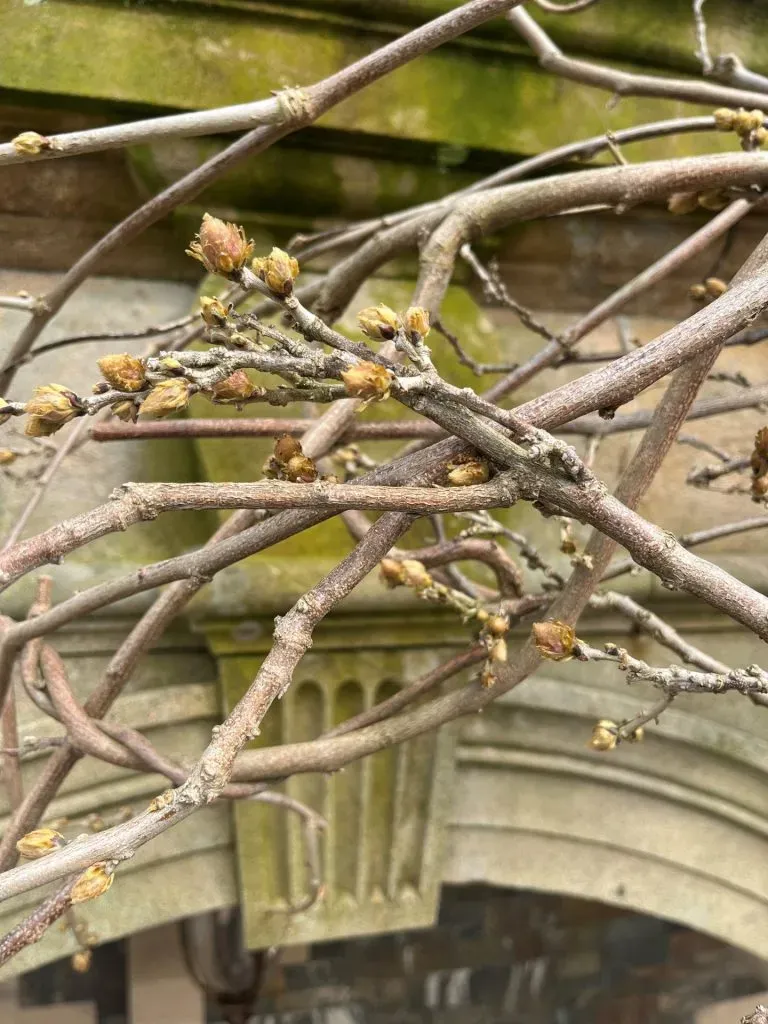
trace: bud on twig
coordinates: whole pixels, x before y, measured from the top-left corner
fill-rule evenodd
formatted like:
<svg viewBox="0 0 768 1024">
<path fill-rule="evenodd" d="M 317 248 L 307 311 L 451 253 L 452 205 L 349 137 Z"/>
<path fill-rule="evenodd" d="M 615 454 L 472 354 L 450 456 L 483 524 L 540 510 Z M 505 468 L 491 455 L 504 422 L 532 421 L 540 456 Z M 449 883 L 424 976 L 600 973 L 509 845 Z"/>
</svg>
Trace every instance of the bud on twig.
<svg viewBox="0 0 768 1024">
<path fill-rule="evenodd" d="M 394 338 L 401 325 L 397 314 L 388 306 L 382 304 L 366 308 L 357 313 L 357 320 L 362 333 L 371 339 L 377 341 L 388 341 Z"/>
<path fill-rule="evenodd" d="M 76 952 L 71 959 L 71 965 L 73 970 L 78 973 L 83 974 L 89 971 L 92 961 L 92 951 L 89 949 L 84 949 Z"/>
<path fill-rule="evenodd" d="M 71 903 L 76 904 L 89 901 L 106 893 L 111 886 L 114 879 L 114 872 L 108 867 L 106 862 L 99 862 L 86 869 L 78 878 L 71 891 Z"/>
<path fill-rule="evenodd" d="M 260 388 L 253 384 L 244 370 L 236 370 L 231 375 L 215 384 L 210 391 L 214 400 L 225 402 L 239 402 L 244 401 L 260 392 Z"/>
<path fill-rule="evenodd" d="M 294 482 L 310 483 L 316 480 L 318 476 L 318 471 L 316 466 L 312 459 L 305 455 L 301 454 L 297 454 L 288 460 L 285 466 L 285 476 L 289 481 Z"/>
<path fill-rule="evenodd" d="M 704 287 L 708 296 L 712 298 L 717 298 L 724 294 L 727 290 L 728 286 L 722 279 L 714 277 L 707 277 L 704 282 Z"/>
<path fill-rule="evenodd" d="M 402 323 L 410 339 L 414 341 L 414 335 L 423 340 L 429 333 L 430 329 L 430 319 L 428 311 L 421 307 L 409 307 L 402 315 Z"/>
<path fill-rule="evenodd" d="M 212 274 L 219 274 L 226 277 L 243 267 L 253 251 L 254 243 L 246 239 L 243 228 L 232 223 L 226 222 L 205 213 L 197 236 L 191 243 L 186 253 L 203 264 L 206 270 Z"/>
<path fill-rule="evenodd" d="M 82 407 L 76 395 L 66 387 L 56 384 L 37 386 L 33 392 L 33 398 L 25 405 L 25 410 L 30 416 L 25 431 L 28 436 L 50 436 L 68 422 L 83 413 Z"/>
<path fill-rule="evenodd" d="M 16 842 L 17 852 L 27 859 L 39 859 L 60 848 L 67 842 L 62 834 L 52 828 L 41 828 L 29 832 Z"/>
<path fill-rule="evenodd" d="M 392 375 L 388 369 L 372 362 L 362 361 L 340 374 L 348 395 L 369 401 L 386 399 L 389 395 L 390 388 L 392 381 Z"/>
<path fill-rule="evenodd" d="M 12 144 L 17 153 L 28 155 L 39 155 L 41 152 L 58 148 L 51 139 L 36 132 L 31 130 L 20 133 L 12 140 Z"/>
<path fill-rule="evenodd" d="M 667 208 L 669 212 L 675 215 L 681 215 L 688 214 L 695 211 L 698 207 L 698 195 L 693 192 L 679 192 L 670 196 L 667 202 Z"/>
<path fill-rule="evenodd" d="M 385 558 L 380 561 L 380 574 L 383 582 L 391 589 L 405 584 L 405 577 L 402 562 L 394 559 Z"/>
<path fill-rule="evenodd" d="M 154 385 L 149 393 L 139 407 L 139 416 L 144 417 L 162 418 L 185 408 L 188 403 L 190 395 L 189 383 L 180 377 L 161 381 Z"/>
<path fill-rule="evenodd" d="M 136 423 L 138 416 L 139 408 L 135 401 L 126 400 L 118 402 L 110 407 L 114 415 L 123 422 L 127 422 Z"/>
<path fill-rule="evenodd" d="M 282 434 L 276 439 L 273 453 L 276 460 L 285 466 L 293 457 L 303 454 L 303 449 L 299 440 L 287 434 Z"/>
<path fill-rule="evenodd" d="M 489 479 L 490 471 L 487 463 L 479 460 L 468 460 L 448 469 L 446 479 L 449 486 L 458 487 L 469 486 L 484 483 Z"/>
<path fill-rule="evenodd" d="M 599 751 L 609 751 L 616 747 L 618 740 L 619 729 L 618 724 L 610 720 L 600 720 L 594 725 L 588 745 L 593 749 Z"/>
<path fill-rule="evenodd" d="M 576 640 L 574 630 L 565 623 L 558 621 L 547 621 L 533 624 L 532 632 L 536 648 L 543 658 L 556 661 L 566 661 L 572 659 Z"/>
<path fill-rule="evenodd" d="M 410 559 L 405 559 L 401 562 L 404 584 L 418 590 L 425 589 L 433 584 L 432 578 L 421 561 Z"/>
<path fill-rule="evenodd" d="M 137 392 L 143 389 L 146 383 L 145 368 L 143 360 L 128 354 L 124 353 L 120 355 L 114 354 L 108 355 L 98 360 L 97 364 L 105 380 L 114 388 L 121 391 Z"/>
<path fill-rule="evenodd" d="M 275 295 L 286 296 L 292 294 L 294 282 L 300 271 L 299 264 L 297 260 L 281 249 L 274 247 L 268 257 L 258 257 L 253 260 L 251 266 L 253 271 L 267 286 Z"/>
<path fill-rule="evenodd" d="M 201 314 L 202 318 L 207 325 L 212 326 L 222 326 L 226 319 L 228 311 L 218 298 L 213 298 L 204 296 L 200 298 Z"/>
</svg>

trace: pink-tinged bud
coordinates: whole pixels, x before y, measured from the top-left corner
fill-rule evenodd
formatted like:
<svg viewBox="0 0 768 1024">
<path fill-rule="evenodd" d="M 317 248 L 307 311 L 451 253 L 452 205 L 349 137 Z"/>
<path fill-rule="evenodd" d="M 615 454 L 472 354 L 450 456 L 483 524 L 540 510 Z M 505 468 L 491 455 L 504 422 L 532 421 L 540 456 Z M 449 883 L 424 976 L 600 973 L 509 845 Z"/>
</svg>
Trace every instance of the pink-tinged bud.
<svg viewBox="0 0 768 1024">
<path fill-rule="evenodd" d="M 143 360 L 126 353 L 121 354 L 111 354 L 99 359 L 97 364 L 104 378 L 111 386 L 117 390 L 129 392 L 137 392 L 143 389 L 146 384 L 145 368 Z"/>
<path fill-rule="evenodd" d="M 377 341 L 385 341 L 392 340 L 401 326 L 400 320 L 396 312 L 386 305 L 379 305 L 365 308 L 357 314 L 357 320 L 362 333 L 371 339 Z"/>
<path fill-rule="evenodd" d="M 260 391 L 258 387 L 252 383 L 244 370 L 236 370 L 231 375 L 214 385 L 211 390 L 211 394 L 214 400 L 228 402 L 241 402 L 247 400 Z"/>
<path fill-rule="evenodd" d="M 190 396 L 189 383 L 180 377 L 157 382 L 141 404 L 139 410 L 139 416 L 144 417 L 163 418 L 175 412 L 183 410 L 187 406 Z"/>
<path fill-rule="evenodd" d="M 200 230 L 186 251 L 188 255 L 201 262 L 209 273 L 227 277 L 243 267 L 253 252 L 253 242 L 246 239 L 243 228 L 232 223 L 225 222 L 206 213 L 203 218 Z"/>
<path fill-rule="evenodd" d="M 294 283 L 300 272 L 299 264 L 296 259 L 277 247 L 273 247 L 269 256 L 256 258 L 251 262 L 252 270 L 267 286 L 271 291 L 277 295 L 285 297 L 292 293 Z"/>
<path fill-rule="evenodd" d="M 533 636 L 537 650 L 545 659 L 557 661 L 566 661 L 572 658 L 576 640 L 574 630 L 566 624 L 559 621 L 546 621 L 533 624 L 532 630 Z"/>
<path fill-rule="evenodd" d="M 366 361 L 362 361 L 340 374 L 348 395 L 365 400 L 382 400 L 388 397 L 392 380 L 392 376 L 389 370 L 381 365 Z"/>
</svg>

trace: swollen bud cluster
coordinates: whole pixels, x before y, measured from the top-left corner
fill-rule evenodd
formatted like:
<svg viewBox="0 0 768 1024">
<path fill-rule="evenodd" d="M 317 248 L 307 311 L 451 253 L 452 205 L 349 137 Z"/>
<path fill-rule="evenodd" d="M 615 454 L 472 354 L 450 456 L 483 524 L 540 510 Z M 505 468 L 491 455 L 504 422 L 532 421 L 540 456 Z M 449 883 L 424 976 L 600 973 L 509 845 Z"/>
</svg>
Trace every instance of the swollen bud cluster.
<svg viewBox="0 0 768 1024">
<path fill-rule="evenodd" d="M 411 341 L 420 341 L 428 335 L 430 328 L 429 312 L 421 307 L 410 307 L 401 314 L 397 313 L 384 303 L 362 309 L 357 315 L 358 324 L 363 334 L 373 341 L 391 341 L 400 329 L 404 330 Z"/>
<path fill-rule="evenodd" d="M 253 253 L 254 243 L 246 238 L 243 228 L 205 213 L 197 236 L 191 243 L 186 253 L 201 263 L 209 273 L 228 277 L 242 268 Z"/>
<path fill-rule="evenodd" d="M 385 367 L 369 361 L 361 361 L 340 374 L 348 395 L 369 402 L 383 400 L 389 397 L 390 389 L 393 378 L 391 372 Z"/>
<path fill-rule="evenodd" d="M 35 437 L 50 436 L 71 420 L 83 414 L 84 409 L 76 394 L 64 386 L 56 384 L 49 384 L 36 387 L 33 392 L 33 398 L 25 405 L 25 411 L 29 416 L 24 432 L 29 436 Z"/>
<path fill-rule="evenodd" d="M 162 380 L 155 384 L 140 406 L 138 412 L 141 417 L 162 418 L 186 408 L 191 394 L 189 382 L 182 378 L 175 377 L 166 380 Z"/>
<path fill-rule="evenodd" d="M 251 267 L 256 276 L 266 284 L 270 291 L 279 296 L 284 297 L 292 294 L 294 282 L 298 276 L 300 271 L 299 264 L 297 260 L 281 249 L 274 247 L 268 257 L 256 257 L 251 263 Z"/>
<path fill-rule="evenodd" d="M 533 624 L 532 633 L 536 649 L 544 659 L 556 661 L 567 661 L 573 658 L 576 645 L 576 639 L 574 631 L 569 625 L 559 621 L 546 621 Z"/>
<path fill-rule="evenodd" d="M 713 113 L 717 130 L 735 132 L 741 140 L 744 148 L 751 149 L 764 145 L 768 139 L 768 132 L 763 126 L 765 118 L 764 112 L 759 109 L 748 110 L 744 109 L 718 108 Z"/>
<path fill-rule="evenodd" d="M 313 460 L 304 454 L 300 441 L 285 433 L 277 438 L 272 454 L 267 460 L 263 468 L 264 473 L 268 478 L 286 480 L 291 482 L 308 483 L 314 482 L 318 476 L 318 470 Z"/>
</svg>

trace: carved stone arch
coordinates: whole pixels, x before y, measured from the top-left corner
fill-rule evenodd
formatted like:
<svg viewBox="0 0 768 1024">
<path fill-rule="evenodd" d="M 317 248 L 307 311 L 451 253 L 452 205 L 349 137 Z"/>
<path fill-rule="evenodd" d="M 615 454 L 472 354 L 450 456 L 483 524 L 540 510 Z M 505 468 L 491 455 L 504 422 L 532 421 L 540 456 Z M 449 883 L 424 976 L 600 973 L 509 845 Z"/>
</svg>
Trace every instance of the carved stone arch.
<svg viewBox="0 0 768 1024">
<path fill-rule="evenodd" d="M 588 750 L 585 743 L 594 719 L 605 716 L 620 720 L 637 712 L 645 695 L 634 689 L 618 689 L 592 666 L 568 666 L 527 682 L 465 728 L 457 748 L 455 797 L 447 831 L 444 883 L 484 882 L 596 900 L 668 919 L 712 935 L 763 958 L 768 957 L 768 777 L 768 741 L 757 710 L 742 699 L 709 697 L 678 701 L 649 732 L 643 745 L 624 744 L 608 755 Z"/>
</svg>

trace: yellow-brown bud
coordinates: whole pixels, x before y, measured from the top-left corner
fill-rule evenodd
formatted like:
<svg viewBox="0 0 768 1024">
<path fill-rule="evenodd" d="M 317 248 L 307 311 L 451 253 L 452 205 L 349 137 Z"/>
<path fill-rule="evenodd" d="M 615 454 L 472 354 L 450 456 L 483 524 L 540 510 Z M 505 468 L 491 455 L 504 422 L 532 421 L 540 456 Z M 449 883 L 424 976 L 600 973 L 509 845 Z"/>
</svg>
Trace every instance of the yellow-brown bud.
<svg viewBox="0 0 768 1024">
<path fill-rule="evenodd" d="M 704 284 L 696 283 L 691 285 L 688 291 L 689 297 L 696 301 L 703 301 L 707 296 L 707 290 Z"/>
<path fill-rule="evenodd" d="M 765 146 L 768 141 L 768 130 L 764 127 L 758 127 L 751 136 L 757 146 L 761 147 Z"/>
<path fill-rule="evenodd" d="M 244 370 L 236 370 L 231 375 L 215 384 L 211 390 L 212 397 L 218 401 L 243 401 L 251 397 L 260 390 L 257 386 L 253 384 Z"/>
<path fill-rule="evenodd" d="M 357 321 L 362 332 L 372 340 L 381 341 L 392 340 L 401 326 L 400 321 L 394 310 L 383 304 L 366 308 L 357 313 Z"/>
<path fill-rule="evenodd" d="M 65 839 L 59 832 L 53 829 L 44 827 L 31 831 L 16 842 L 16 849 L 19 854 L 27 859 L 37 859 L 43 857 L 65 845 Z"/>
<path fill-rule="evenodd" d="M 84 949 L 76 952 L 71 959 L 71 964 L 72 968 L 75 972 L 83 974 L 88 972 L 91 966 L 92 960 L 92 951 L 89 949 Z"/>
<path fill-rule="evenodd" d="M 136 403 L 130 400 L 126 400 L 118 402 L 111 406 L 112 413 L 119 419 L 124 422 L 130 422 L 134 423 L 137 421 L 139 409 Z"/>
<path fill-rule="evenodd" d="M 733 128 L 740 136 L 744 136 L 762 127 L 765 116 L 762 110 L 756 109 L 748 111 L 742 108 L 734 113 L 733 124 Z"/>
<path fill-rule="evenodd" d="M 630 742 L 643 742 L 645 737 L 645 731 L 642 726 L 638 726 L 633 732 L 627 735 L 626 739 Z"/>
<path fill-rule="evenodd" d="M 448 485 L 453 487 L 468 486 L 484 483 L 489 479 L 490 472 L 488 464 L 479 460 L 471 460 L 460 464 L 449 469 L 446 478 Z"/>
<path fill-rule="evenodd" d="M 17 454 L 10 449 L 4 448 L 0 448 L 0 466 L 10 464 L 17 458 Z"/>
<path fill-rule="evenodd" d="M 675 215 L 682 215 L 690 213 L 696 210 L 699 204 L 697 194 L 693 192 L 678 192 L 670 196 L 667 202 L 667 208 L 669 212 Z"/>
<path fill-rule="evenodd" d="M 146 381 L 144 361 L 129 354 L 124 353 L 120 355 L 114 354 L 108 355 L 98 360 L 98 366 L 105 380 L 115 389 L 128 392 L 139 392 L 145 385 Z"/>
<path fill-rule="evenodd" d="M 499 663 L 506 663 L 508 656 L 507 641 L 502 637 L 498 637 L 492 643 L 489 650 L 489 661 Z"/>
<path fill-rule="evenodd" d="M 53 148 L 51 140 L 35 131 L 25 131 L 16 136 L 12 141 L 12 144 L 17 153 L 28 155 L 37 155 L 46 150 Z"/>
<path fill-rule="evenodd" d="M 492 615 L 487 618 L 484 629 L 493 636 L 502 636 L 508 632 L 510 624 L 509 619 L 501 615 Z"/>
<path fill-rule="evenodd" d="M 729 108 L 718 108 L 713 112 L 716 128 L 720 131 L 731 131 L 734 127 L 736 115 L 736 111 Z"/>
<path fill-rule="evenodd" d="M 390 588 L 394 588 L 405 584 L 405 578 L 402 561 L 388 558 L 383 558 L 380 563 L 380 573 L 382 581 Z"/>
<path fill-rule="evenodd" d="M 618 724 L 610 720 L 602 720 L 597 722 L 593 728 L 589 743 L 589 747 L 598 751 L 609 751 L 616 747 L 618 740 Z"/>
<path fill-rule="evenodd" d="M 70 897 L 73 904 L 90 901 L 106 893 L 111 886 L 114 878 L 114 872 L 107 867 L 106 862 L 99 862 L 86 869 L 79 877 L 72 888 Z"/>
<path fill-rule="evenodd" d="M 726 192 L 719 189 L 714 189 L 703 192 L 698 195 L 698 200 L 699 206 L 712 212 L 718 212 L 726 207 L 729 203 L 729 198 Z"/>
<path fill-rule="evenodd" d="M 707 295 L 713 298 L 717 298 L 724 294 L 727 290 L 727 284 L 721 279 L 714 277 L 710 277 L 704 280 L 704 285 Z"/>
<path fill-rule="evenodd" d="M 566 624 L 559 621 L 546 621 L 533 624 L 532 630 L 533 636 L 537 650 L 545 659 L 557 661 L 565 661 L 572 659 L 575 642 L 575 634 L 572 628 Z"/>
<path fill-rule="evenodd" d="M 290 458 L 285 466 L 285 475 L 288 480 L 294 482 L 310 483 L 316 480 L 318 475 L 318 471 L 316 466 L 312 459 L 305 455 L 301 454 L 297 454 Z"/>
<path fill-rule="evenodd" d="M 404 584 L 418 590 L 422 590 L 432 585 L 432 578 L 424 566 L 420 561 L 412 559 L 404 559 L 401 563 Z"/>
<path fill-rule="evenodd" d="M 430 319 L 428 311 L 421 307 L 409 307 L 402 315 L 402 322 L 406 331 L 411 338 L 415 335 L 423 339 L 429 334 L 430 328 Z"/>
<path fill-rule="evenodd" d="M 227 309 L 218 298 L 204 296 L 200 298 L 201 314 L 202 318 L 207 325 L 212 326 L 220 326 L 225 322 L 227 315 Z"/>
<path fill-rule="evenodd" d="M 380 365 L 367 361 L 363 361 L 342 372 L 341 378 L 349 395 L 366 400 L 382 400 L 388 397 L 392 379 L 392 375 L 388 369 Z"/>
<path fill-rule="evenodd" d="M 252 241 L 247 240 L 243 228 L 232 223 L 225 222 L 205 212 L 198 235 L 185 252 L 203 264 L 208 273 L 228 276 L 243 267 L 252 254 L 254 246 Z"/>
<path fill-rule="evenodd" d="M 190 396 L 189 383 L 180 377 L 161 381 L 154 385 L 149 393 L 139 407 L 139 416 L 146 417 L 162 418 L 183 409 L 187 406 Z"/>
<path fill-rule="evenodd" d="M 274 293 L 281 296 L 287 296 L 292 293 L 294 281 L 298 277 L 300 270 L 298 261 L 280 248 L 274 247 L 269 256 L 254 259 L 251 264 L 253 271 L 267 286 Z"/>
<path fill-rule="evenodd" d="M 287 434 L 283 434 L 276 439 L 273 452 L 275 458 L 280 463 L 284 465 L 288 463 L 293 457 L 304 454 L 299 440 Z"/>
<path fill-rule="evenodd" d="M 82 413 L 82 407 L 76 395 L 66 387 L 56 384 L 36 386 L 31 400 L 26 404 L 25 409 L 32 419 L 41 421 L 30 428 L 29 422 L 26 431 L 30 436 L 45 436 L 53 433 L 66 423 Z M 40 430 L 36 434 L 33 430 Z"/>
</svg>

